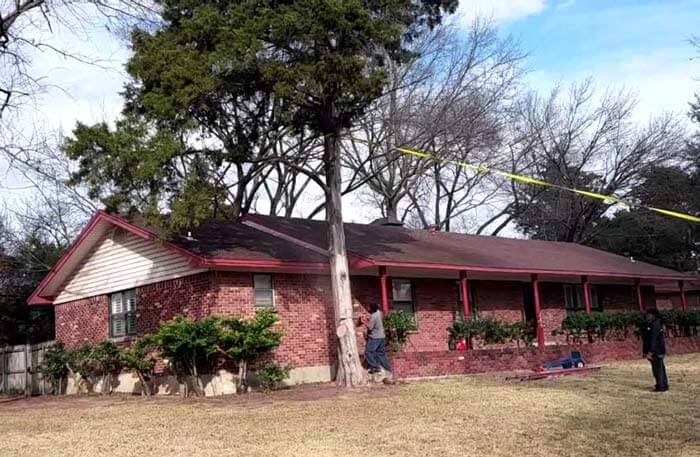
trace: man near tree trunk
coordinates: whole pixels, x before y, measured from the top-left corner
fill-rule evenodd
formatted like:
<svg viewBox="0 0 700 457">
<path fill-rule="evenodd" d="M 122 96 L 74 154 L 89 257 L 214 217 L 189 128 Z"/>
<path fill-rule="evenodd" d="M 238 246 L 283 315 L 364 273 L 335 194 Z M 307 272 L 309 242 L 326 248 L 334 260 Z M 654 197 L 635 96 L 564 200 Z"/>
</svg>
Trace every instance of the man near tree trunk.
<svg viewBox="0 0 700 457">
<path fill-rule="evenodd" d="M 658 310 L 654 308 L 646 309 L 646 319 L 647 323 L 644 334 L 643 345 L 643 351 L 646 358 L 650 361 L 653 373 L 656 383 L 654 389 L 655 392 L 664 392 L 668 390 L 668 382 L 664 362 L 664 358 L 666 353 L 663 333 L 662 324 Z"/>
<path fill-rule="evenodd" d="M 367 341 L 365 353 L 365 358 L 369 366 L 369 374 L 380 373 L 380 365 L 386 372 L 385 383 L 393 383 L 393 377 L 391 367 L 385 349 L 385 332 L 383 324 L 383 315 L 377 304 L 370 304 L 370 311 L 371 315 L 367 330 Z"/>
</svg>

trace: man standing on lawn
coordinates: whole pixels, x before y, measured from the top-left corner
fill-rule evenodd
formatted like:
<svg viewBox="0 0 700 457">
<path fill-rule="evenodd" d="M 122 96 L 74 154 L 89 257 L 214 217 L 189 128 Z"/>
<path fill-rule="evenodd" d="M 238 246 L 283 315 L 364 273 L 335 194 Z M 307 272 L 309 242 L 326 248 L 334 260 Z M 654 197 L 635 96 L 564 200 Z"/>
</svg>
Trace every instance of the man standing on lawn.
<svg viewBox="0 0 700 457">
<path fill-rule="evenodd" d="M 664 392 L 668 390 L 668 381 L 664 363 L 664 359 L 666 352 L 662 324 L 659 312 L 656 308 L 651 308 L 646 310 L 646 320 L 647 324 L 645 329 L 643 341 L 643 348 L 644 356 L 650 361 L 654 377 L 656 382 L 654 392 Z"/>
<path fill-rule="evenodd" d="M 370 310 L 371 316 L 368 324 L 367 333 L 367 341 L 365 353 L 365 358 L 369 366 L 369 373 L 372 374 L 380 372 L 380 365 L 386 372 L 385 383 L 393 383 L 393 377 L 390 364 L 386 354 L 385 345 L 385 332 L 383 322 L 383 315 L 377 304 L 370 304 Z"/>
</svg>

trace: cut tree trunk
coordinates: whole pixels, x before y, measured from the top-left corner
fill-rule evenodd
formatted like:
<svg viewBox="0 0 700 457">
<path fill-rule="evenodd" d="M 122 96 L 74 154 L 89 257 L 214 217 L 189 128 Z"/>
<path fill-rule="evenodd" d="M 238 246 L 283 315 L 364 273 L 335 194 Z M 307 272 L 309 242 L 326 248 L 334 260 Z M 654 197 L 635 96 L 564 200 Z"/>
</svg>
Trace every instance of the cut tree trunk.
<svg viewBox="0 0 700 457">
<path fill-rule="evenodd" d="M 341 189 L 341 167 L 339 153 L 339 134 L 326 134 L 324 138 L 324 162 L 327 188 L 326 193 L 326 218 L 328 225 L 328 234 L 331 280 L 336 329 L 338 340 L 338 369 L 336 377 L 337 386 L 353 387 L 362 385 L 366 383 L 366 377 L 360 361 L 354 322 L 350 283 L 349 269 L 345 244 L 345 239 L 342 214 Z"/>
</svg>

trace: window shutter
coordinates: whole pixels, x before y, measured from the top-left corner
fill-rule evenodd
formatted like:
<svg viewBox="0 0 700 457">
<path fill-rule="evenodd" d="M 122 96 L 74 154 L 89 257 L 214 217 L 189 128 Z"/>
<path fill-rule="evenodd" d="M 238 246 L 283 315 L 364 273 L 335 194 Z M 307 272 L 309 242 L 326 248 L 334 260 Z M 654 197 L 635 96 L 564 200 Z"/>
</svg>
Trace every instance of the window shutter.
<svg viewBox="0 0 700 457">
<path fill-rule="evenodd" d="M 120 314 L 124 312 L 123 299 L 122 293 L 116 293 L 111 295 L 111 313 L 114 314 Z"/>
<path fill-rule="evenodd" d="M 136 297 L 135 290 L 131 290 L 123 293 L 124 297 L 124 312 L 136 311 Z"/>
<path fill-rule="evenodd" d="M 126 328 L 125 321 L 123 316 L 112 316 L 112 336 L 115 337 L 125 336 L 126 332 Z"/>
<path fill-rule="evenodd" d="M 136 322 L 136 314 L 133 312 L 131 312 L 126 315 L 126 334 L 132 335 L 137 333 Z"/>
<path fill-rule="evenodd" d="M 254 297 L 254 305 L 257 307 L 274 307 L 274 292 L 271 275 L 261 274 L 253 275 Z"/>
</svg>

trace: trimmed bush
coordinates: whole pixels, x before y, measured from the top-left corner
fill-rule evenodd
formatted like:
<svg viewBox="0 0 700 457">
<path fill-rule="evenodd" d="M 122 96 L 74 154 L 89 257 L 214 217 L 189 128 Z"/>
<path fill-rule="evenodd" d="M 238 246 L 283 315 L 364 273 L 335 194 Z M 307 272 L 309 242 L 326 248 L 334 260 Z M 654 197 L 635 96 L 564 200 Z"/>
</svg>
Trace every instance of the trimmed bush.
<svg viewBox="0 0 700 457">
<path fill-rule="evenodd" d="M 268 363 L 256 371 L 256 374 L 261 387 L 267 391 L 277 389 L 282 382 L 283 381 L 288 378 L 291 370 L 288 366 L 281 366 L 274 363 Z"/>
<path fill-rule="evenodd" d="M 64 380 L 66 380 L 69 373 L 68 365 L 70 360 L 70 352 L 66 350 L 62 343 L 58 343 L 48 349 L 44 354 L 43 360 L 40 369 L 44 379 L 48 380 L 51 384 L 54 395 L 60 395 L 63 391 Z"/>
<path fill-rule="evenodd" d="M 113 342 L 105 341 L 96 346 L 89 344 L 85 344 L 76 350 L 71 352 L 69 357 L 68 366 L 71 371 L 80 375 L 81 380 L 86 384 L 86 389 L 88 393 L 93 392 L 95 386 L 100 379 L 102 381 L 101 392 L 104 395 L 112 393 L 113 387 L 112 380 L 121 370 L 121 349 Z"/>
<path fill-rule="evenodd" d="M 198 320 L 189 320 L 181 316 L 179 316 L 169 321 L 162 322 L 153 337 L 153 341 L 158 348 L 163 358 L 167 359 L 178 377 L 180 383 L 185 386 L 185 397 L 190 394 L 190 381 L 194 381 L 192 384 L 195 395 L 204 395 L 204 386 L 201 375 L 210 372 L 214 355 L 219 351 L 218 346 L 221 325 L 220 318 L 213 316 Z"/>
<path fill-rule="evenodd" d="M 247 385 L 247 365 L 261 354 L 268 352 L 278 347 L 281 342 L 283 334 L 272 329 L 278 321 L 277 315 L 272 311 L 265 310 L 257 313 L 254 319 L 242 319 L 234 317 L 223 317 L 220 321 L 221 328 L 218 338 L 217 344 L 238 366 L 239 371 L 237 381 L 237 388 L 244 393 Z"/>
<path fill-rule="evenodd" d="M 130 348 L 122 350 L 121 359 L 124 369 L 134 372 L 138 376 L 142 389 L 142 395 L 146 396 L 150 396 L 156 392 L 155 379 L 155 367 L 157 362 L 155 342 L 152 335 L 148 335 L 138 339 Z"/>
</svg>

